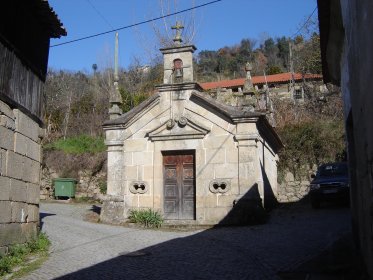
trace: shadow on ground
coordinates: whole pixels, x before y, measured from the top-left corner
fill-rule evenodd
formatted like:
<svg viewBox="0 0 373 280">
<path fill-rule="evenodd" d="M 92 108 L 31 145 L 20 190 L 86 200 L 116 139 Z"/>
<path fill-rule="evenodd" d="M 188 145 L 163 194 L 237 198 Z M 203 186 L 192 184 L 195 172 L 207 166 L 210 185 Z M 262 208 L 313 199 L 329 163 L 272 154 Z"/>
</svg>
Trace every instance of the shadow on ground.
<svg viewBox="0 0 373 280">
<path fill-rule="evenodd" d="M 218 226 L 181 238 L 174 239 L 138 250 L 121 252 L 116 256 L 108 260 L 63 276 L 57 279 L 200 279 L 309 279 L 359 279 L 352 264 L 353 251 L 350 245 L 350 221 L 348 209 L 342 208 L 338 205 L 326 204 L 320 209 L 315 210 L 311 208 L 308 197 L 294 203 L 281 204 L 276 201 L 268 180 L 263 170 L 264 195 L 267 201 L 271 201 L 270 205 L 262 206 L 257 185 L 252 186 L 248 192 L 232 203 L 232 209 L 221 221 Z M 124 237 L 122 242 L 141 241 L 140 233 L 136 230 L 133 235 Z M 93 206 L 90 210 L 91 215 L 97 217 L 100 211 L 99 207 Z M 93 264 L 96 256 L 90 256 Z M 241 225 L 233 227 L 226 224 L 232 224 Z M 131 248 L 131 246 L 122 246 L 122 248 Z M 84 257 L 84 250 L 80 253 Z"/>
<path fill-rule="evenodd" d="M 98 223 L 100 220 L 101 206 L 97 205 L 92 205 L 91 207 L 84 216 L 83 219 L 85 221 L 96 223 Z"/>
<path fill-rule="evenodd" d="M 351 233 L 349 233 L 339 239 L 328 248 L 313 258 L 303 263 L 296 268 L 289 271 L 279 271 L 278 276 L 282 279 L 287 280 L 320 279 L 345 279 L 343 280 L 365 279 L 359 269 L 359 265 L 354 260 L 354 247 Z"/>
<path fill-rule="evenodd" d="M 175 239 L 136 251 L 124 252 L 109 260 L 66 275 L 56 279 L 227 279 L 358 279 L 351 265 L 352 250 L 350 244 L 350 235 L 345 236 L 349 226 L 343 226 L 331 231 L 331 227 L 337 227 L 343 223 L 348 224 L 348 210 L 332 204 L 325 205 L 322 209 L 312 210 L 307 198 L 299 202 L 290 204 L 280 204 L 278 208 L 270 213 L 268 223 L 260 225 L 229 227 L 218 227 L 198 232 L 190 236 Z M 342 236 L 325 235 L 326 232 L 344 232 L 342 239 L 338 240 Z M 325 222 L 321 222 L 315 229 L 308 226 L 317 223 L 321 217 L 325 217 Z M 329 249 L 318 255 L 322 250 L 312 247 L 323 248 L 333 243 Z M 347 278 L 351 273 L 355 274 L 353 278 Z"/>
<path fill-rule="evenodd" d="M 40 212 L 39 216 L 40 218 L 40 230 L 42 230 L 43 226 L 44 222 L 43 224 L 43 219 L 46 217 L 50 216 L 54 216 L 57 214 L 48 213 Z"/>
<path fill-rule="evenodd" d="M 99 216 L 101 212 L 101 206 L 93 205 L 92 206 L 90 210 L 91 211 L 94 213 L 98 214 Z"/>
</svg>

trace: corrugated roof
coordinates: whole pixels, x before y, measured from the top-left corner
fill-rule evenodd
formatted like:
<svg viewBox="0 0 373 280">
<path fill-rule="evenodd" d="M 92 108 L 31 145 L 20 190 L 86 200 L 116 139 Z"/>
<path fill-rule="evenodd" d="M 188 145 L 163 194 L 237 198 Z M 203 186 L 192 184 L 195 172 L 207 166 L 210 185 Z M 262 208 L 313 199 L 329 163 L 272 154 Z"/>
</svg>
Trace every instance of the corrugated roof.
<svg viewBox="0 0 373 280">
<path fill-rule="evenodd" d="M 253 85 L 265 84 L 267 78 L 267 83 L 282 83 L 287 82 L 291 80 L 291 73 L 290 72 L 286 73 L 283 73 L 271 75 L 263 76 L 253 76 L 252 81 Z M 205 90 L 213 89 L 218 88 L 229 88 L 243 86 L 245 82 L 245 78 L 240 78 L 238 79 L 229 80 L 225 80 L 214 82 L 200 83 L 201 87 Z M 322 75 L 318 74 L 305 74 L 305 79 L 322 79 Z M 294 80 L 298 81 L 303 79 L 302 74 L 298 73 L 294 73 Z"/>
</svg>

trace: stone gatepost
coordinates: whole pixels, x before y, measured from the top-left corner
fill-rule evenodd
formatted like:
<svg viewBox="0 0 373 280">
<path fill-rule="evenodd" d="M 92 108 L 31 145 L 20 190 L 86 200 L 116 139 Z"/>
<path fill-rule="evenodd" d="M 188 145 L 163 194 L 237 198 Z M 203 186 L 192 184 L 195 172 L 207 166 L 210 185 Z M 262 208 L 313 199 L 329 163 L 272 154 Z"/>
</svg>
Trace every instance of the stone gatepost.
<svg viewBox="0 0 373 280">
<path fill-rule="evenodd" d="M 108 167 L 107 176 L 107 191 L 108 195 L 105 197 L 102 208 L 100 218 L 102 222 L 107 223 L 116 224 L 120 224 L 125 221 L 124 200 L 124 194 L 122 186 L 122 174 L 124 159 L 123 145 L 123 141 L 117 140 L 107 140 L 106 144 L 108 147 L 108 154 L 107 163 Z M 106 135 L 106 139 L 110 139 L 110 134 L 113 134 L 108 131 Z"/>
</svg>

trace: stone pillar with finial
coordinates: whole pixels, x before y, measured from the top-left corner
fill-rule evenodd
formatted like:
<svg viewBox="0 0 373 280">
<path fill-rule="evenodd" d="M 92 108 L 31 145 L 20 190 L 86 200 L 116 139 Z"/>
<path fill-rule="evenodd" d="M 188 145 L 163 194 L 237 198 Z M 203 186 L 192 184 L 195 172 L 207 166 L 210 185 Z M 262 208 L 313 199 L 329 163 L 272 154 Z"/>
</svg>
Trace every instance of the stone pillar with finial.
<svg viewBox="0 0 373 280">
<path fill-rule="evenodd" d="M 247 108 L 250 108 L 250 111 L 254 111 L 257 106 L 257 99 L 255 95 L 256 90 L 255 89 L 252 82 L 251 71 L 252 71 L 252 67 L 251 63 L 247 62 L 245 65 L 246 77 L 243 88 L 244 99 L 244 103 Z"/>
<path fill-rule="evenodd" d="M 122 99 L 119 91 L 119 87 L 118 83 L 119 79 L 118 72 L 118 56 L 119 36 L 117 32 L 115 35 L 115 46 L 114 67 L 114 87 L 110 95 L 109 103 L 110 101 L 109 115 L 110 119 L 115 119 L 121 116 L 122 112 L 120 106 L 122 103 Z"/>
<path fill-rule="evenodd" d="M 105 143 L 107 147 L 107 193 L 103 199 L 103 202 L 100 215 L 100 220 L 105 223 L 120 224 L 125 221 L 124 210 L 124 195 L 122 174 L 122 170 L 124 163 L 123 141 L 118 141 L 109 129 L 106 133 Z M 118 80 L 119 82 L 118 71 L 118 33 L 116 33 L 115 40 L 114 87 L 111 92 L 109 102 L 110 102 L 109 115 L 111 120 L 119 118 L 122 113 L 120 106 L 122 103 L 122 99 L 119 91 Z"/>
<path fill-rule="evenodd" d="M 243 92 L 249 93 L 254 92 L 254 89 L 252 81 L 251 73 L 252 69 L 252 66 L 248 61 L 245 66 L 246 76 L 246 77 L 244 85 Z"/>
</svg>

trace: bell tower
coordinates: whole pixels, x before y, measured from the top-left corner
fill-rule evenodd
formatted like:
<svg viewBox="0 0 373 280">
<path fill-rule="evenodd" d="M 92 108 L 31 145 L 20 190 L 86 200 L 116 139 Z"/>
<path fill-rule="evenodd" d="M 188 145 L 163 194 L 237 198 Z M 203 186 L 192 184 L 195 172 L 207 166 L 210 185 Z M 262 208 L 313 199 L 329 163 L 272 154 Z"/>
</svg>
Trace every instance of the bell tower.
<svg viewBox="0 0 373 280">
<path fill-rule="evenodd" d="M 193 71 L 193 54 L 196 49 L 195 45 L 182 45 L 182 40 L 181 33 L 183 28 L 181 22 L 177 21 L 175 26 L 170 27 L 176 31 L 175 36 L 173 40 L 174 42 L 174 46 L 160 49 L 164 57 L 164 73 L 163 84 L 175 84 L 192 83 L 194 82 Z"/>
</svg>

